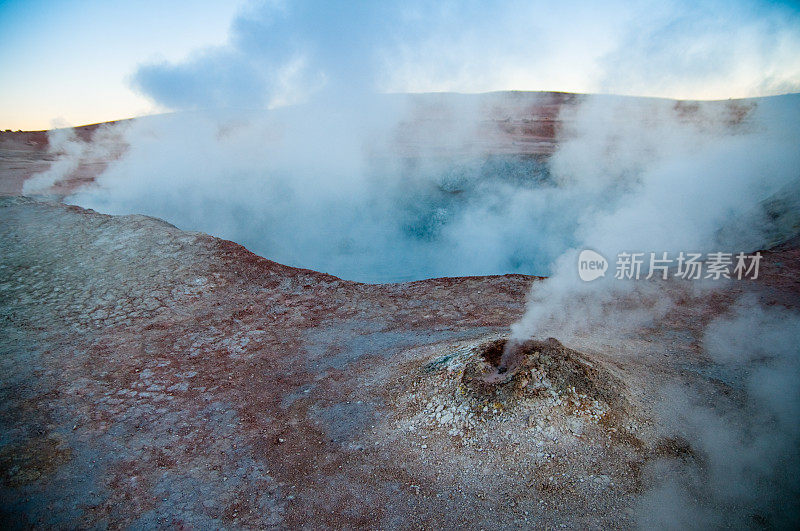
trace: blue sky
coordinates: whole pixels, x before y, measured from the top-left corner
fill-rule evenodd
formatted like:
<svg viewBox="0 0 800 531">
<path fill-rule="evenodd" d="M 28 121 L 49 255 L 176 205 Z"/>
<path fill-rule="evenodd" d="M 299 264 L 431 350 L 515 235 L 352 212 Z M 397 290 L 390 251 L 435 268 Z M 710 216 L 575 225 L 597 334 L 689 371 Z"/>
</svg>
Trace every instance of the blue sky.
<svg viewBox="0 0 800 531">
<path fill-rule="evenodd" d="M 129 79 L 140 63 L 164 60 L 178 60 L 200 47 L 218 45 L 225 42 L 231 20 L 244 2 L 138 0 L 134 2 L 87 0 L 2 0 L 0 4 L 0 33 L 3 43 L 0 47 L 0 128 L 49 128 L 53 120 L 63 120 L 76 125 L 148 113 L 160 109 L 150 99 L 132 90 Z"/>
<path fill-rule="evenodd" d="M 312 0 L 127 2 L 14 0 L 0 2 L 0 73 L 0 128 L 49 128 L 55 123 L 83 124 L 168 110 L 226 106 L 267 107 L 300 102 L 321 94 L 336 96 L 362 91 L 406 92 L 437 91 L 481 92 L 492 90 L 556 90 L 704 99 L 753 96 L 800 91 L 800 10 L 796 4 L 741 0 L 689 2 L 680 0 L 619 2 L 483 1 L 327 2 Z"/>
</svg>

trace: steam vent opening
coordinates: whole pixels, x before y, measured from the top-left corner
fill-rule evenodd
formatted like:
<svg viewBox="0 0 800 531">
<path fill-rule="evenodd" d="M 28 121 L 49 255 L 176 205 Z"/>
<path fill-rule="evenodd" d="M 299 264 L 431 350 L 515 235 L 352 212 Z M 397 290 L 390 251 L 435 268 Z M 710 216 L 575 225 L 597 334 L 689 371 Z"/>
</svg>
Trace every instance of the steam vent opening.
<svg viewBox="0 0 800 531">
<path fill-rule="evenodd" d="M 499 373 L 503 373 L 507 371 L 507 368 L 500 366 L 505 348 L 508 343 L 506 339 L 500 339 L 486 344 L 481 347 L 479 353 L 484 360 L 496 369 Z"/>
<path fill-rule="evenodd" d="M 479 345 L 476 349 L 476 353 L 465 366 L 461 381 L 465 391 L 476 399 L 510 404 L 519 399 L 554 393 L 571 393 L 602 402 L 617 410 L 626 409 L 622 382 L 598 363 L 591 361 L 589 357 L 566 347 L 553 337 L 544 341 L 532 340 L 521 342 L 499 339 Z"/>
</svg>

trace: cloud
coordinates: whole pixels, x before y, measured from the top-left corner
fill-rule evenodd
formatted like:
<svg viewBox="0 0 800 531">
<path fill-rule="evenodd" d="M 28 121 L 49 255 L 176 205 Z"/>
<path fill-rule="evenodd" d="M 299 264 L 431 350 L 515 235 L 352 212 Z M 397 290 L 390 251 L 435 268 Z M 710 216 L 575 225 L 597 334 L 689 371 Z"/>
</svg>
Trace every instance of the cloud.
<svg viewBox="0 0 800 531">
<path fill-rule="evenodd" d="M 693 98 L 721 98 L 763 95 L 799 90 L 800 82 L 800 14 L 793 6 L 744 0 L 733 2 L 585 2 L 480 2 L 469 0 L 434 3 L 351 2 L 340 4 L 310 0 L 260 2 L 249 7 L 233 21 L 228 44 L 194 52 L 185 61 L 142 65 L 133 76 L 133 86 L 159 104 L 174 109 L 232 107 L 257 108 L 304 101 L 316 93 L 335 98 L 372 91 L 395 92 L 523 90 L 553 90 Z"/>
<path fill-rule="evenodd" d="M 800 60 L 797 53 L 800 48 L 800 19 L 796 8 L 773 3 L 704 1 L 700 2 L 669 2 L 658 5 L 649 5 L 637 11 L 634 19 L 615 47 L 602 57 L 603 73 L 598 85 L 603 92 L 626 94 L 665 95 L 677 98 L 695 99 L 779 94 L 800 91 Z"/>
<path fill-rule="evenodd" d="M 324 85 L 328 90 L 337 91 L 342 88 L 366 90 L 371 89 L 375 46 L 392 34 L 392 25 L 397 19 L 399 8 L 383 2 L 360 2 L 336 3 L 308 0 L 292 2 L 262 2 L 247 10 L 233 21 L 229 43 L 225 46 L 198 51 L 182 62 L 142 65 L 133 76 L 134 86 L 161 104 L 174 109 L 218 107 L 237 107 L 260 108 L 279 102 L 296 100 L 292 92 L 309 93 Z"/>
</svg>

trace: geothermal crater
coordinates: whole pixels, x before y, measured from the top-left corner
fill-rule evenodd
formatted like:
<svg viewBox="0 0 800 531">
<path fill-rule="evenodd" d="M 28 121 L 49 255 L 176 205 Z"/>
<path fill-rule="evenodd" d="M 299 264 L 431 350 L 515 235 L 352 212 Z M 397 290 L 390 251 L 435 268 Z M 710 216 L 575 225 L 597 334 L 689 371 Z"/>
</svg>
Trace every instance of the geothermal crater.
<svg viewBox="0 0 800 531">
<path fill-rule="evenodd" d="M 544 170 L 569 111 L 584 96 L 516 93 L 477 97 L 482 117 L 470 142 L 453 146 L 434 110 L 454 96 L 427 97 L 417 119 L 405 123 L 390 150 L 415 159 L 450 149 L 457 160 L 494 154 L 481 169 L 398 172 L 392 186 L 377 182 L 378 194 L 362 196 L 362 210 L 352 211 L 349 192 L 326 189 L 321 196 L 344 197 L 340 203 L 283 201 L 293 196 L 274 181 L 277 201 L 263 201 L 264 174 L 229 171 L 236 158 L 188 157 L 155 119 L 78 129 L 68 142 L 79 142 L 81 157 L 71 173 L 46 172 L 63 156 L 45 133 L 0 133 L 0 345 L 0 525 L 21 528 L 549 528 L 631 528 L 637 522 L 642 495 L 660 482 L 654 461 L 704 463 L 695 439 L 666 438 L 654 408 L 666 381 L 680 385 L 710 408 L 734 410 L 745 391 L 737 373 L 713 362 L 702 348 L 707 323 L 727 313 L 744 292 L 769 304 L 800 308 L 800 244 L 796 238 L 764 253 L 758 280 L 721 287 L 711 298 L 686 292 L 674 281 L 664 281 L 662 294 L 678 294 L 675 311 L 610 339 L 553 333 L 560 340 L 508 340 L 509 328 L 524 315 L 526 295 L 543 278 L 518 274 L 437 278 L 400 283 L 366 284 L 270 261 L 219 235 L 248 244 L 246 227 L 278 251 L 299 243 L 325 260 L 297 262 L 301 267 L 362 265 L 373 280 L 487 272 L 529 271 L 536 260 L 547 262 L 569 245 L 580 195 L 554 196 L 560 186 Z M 685 121 L 700 120 L 712 106 L 724 117 L 744 105 L 734 102 L 694 105 L 628 99 L 622 105 L 657 106 Z M 267 136 L 226 135 L 203 121 L 200 128 L 215 142 L 241 142 L 240 155 L 266 148 L 267 161 L 280 160 L 282 146 L 261 142 Z M 64 196 L 79 197 L 89 188 L 96 208 L 167 217 L 179 207 L 172 225 L 144 215 L 109 215 L 63 203 Z M 158 161 L 197 158 L 176 189 Z M 347 229 L 364 229 L 364 212 L 377 213 L 368 229 L 348 240 Z M 123 146 L 126 131 L 138 131 L 140 145 Z M 774 514 L 760 508 L 759 521 L 775 523 Z M 555 247 L 539 240 L 554 233 L 562 236 Z M 693 501 L 707 495 L 704 484 L 691 493 Z M 610 127 L 625 130 L 624 112 Z M 750 511 L 728 506 L 720 514 Z M 206 172 L 210 159 L 223 162 Z M 730 127 L 746 127 L 744 117 Z"/>
</svg>

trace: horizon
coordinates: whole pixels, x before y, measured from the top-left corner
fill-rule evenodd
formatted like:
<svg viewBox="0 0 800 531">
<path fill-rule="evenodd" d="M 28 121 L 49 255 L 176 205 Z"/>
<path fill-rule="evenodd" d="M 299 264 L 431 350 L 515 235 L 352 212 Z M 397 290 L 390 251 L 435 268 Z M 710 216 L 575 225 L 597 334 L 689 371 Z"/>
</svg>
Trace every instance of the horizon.
<svg viewBox="0 0 800 531">
<path fill-rule="evenodd" d="M 452 2 L 434 8 L 423 3 L 331 6 L 311 0 L 281 1 L 239 1 L 220 6 L 213 2 L 175 2 L 164 8 L 153 1 L 107 5 L 97 0 L 79 3 L 71 0 L 50 3 L 13 0 L 0 3 L 0 27 L 8 39 L 0 54 L 0 66 L 7 75 L 0 89 L 0 130 L 47 130 L 59 127 L 87 125 L 182 110 L 237 107 L 275 108 L 325 97 L 335 100 L 361 93 L 451 93 L 474 94 L 505 91 L 598 94 L 702 101 L 751 98 L 800 92 L 800 7 L 791 2 L 707 1 L 697 4 L 674 0 L 665 4 L 643 1 L 598 7 L 582 0 L 555 7 L 543 2 Z"/>
<path fill-rule="evenodd" d="M 534 94 L 566 94 L 580 96 L 616 97 L 649 100 L 659 100 L 681 102 L 711 103 L 715 102 L 757 100 L 800 95 L 800 91 L 760 96 L 737 98 L 703 99 L 680 99 L 655 96 L 644 96 L 621 94 L 599 93 L 588 93 L 557 91 L 519 90 L 513 89 L 471 93 L 450 91 L 443 92 L 375 93 L 376 96 L 415 96 L 434 95 L 481 96 L 496 94 L 511 93 Z M 135 120 L 144 118 L 164 116 L 182 113 L 212 112 L 223 111 L 257 111 L 268 112 L 274 109 L 250 107 L 229 107 L 227 108 L 213 108 L 178 110 L 167 110 L 159 112 L 97 122 L 72 124 L 61 127 L 53 127 L 45 129 L 22 129 L 0 128 L 0 133 L 37 133 L 53 131 L 61 129 L 77 129 Z M 287 106 L 301 106 L 310 102 L 304 102 Z"/>
</svg>

